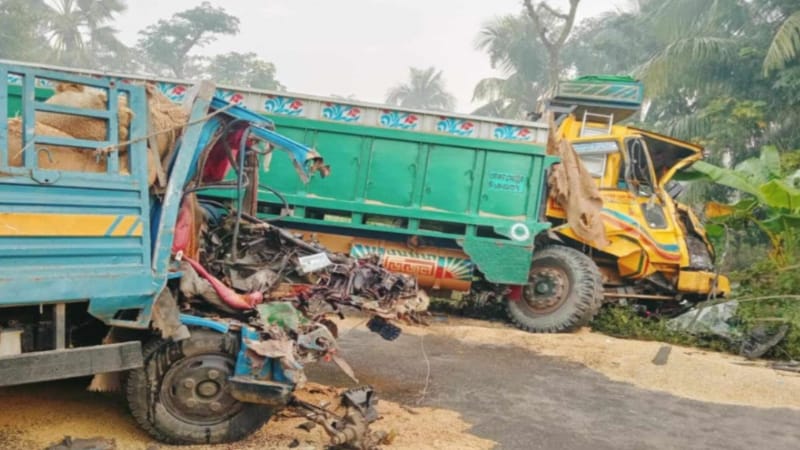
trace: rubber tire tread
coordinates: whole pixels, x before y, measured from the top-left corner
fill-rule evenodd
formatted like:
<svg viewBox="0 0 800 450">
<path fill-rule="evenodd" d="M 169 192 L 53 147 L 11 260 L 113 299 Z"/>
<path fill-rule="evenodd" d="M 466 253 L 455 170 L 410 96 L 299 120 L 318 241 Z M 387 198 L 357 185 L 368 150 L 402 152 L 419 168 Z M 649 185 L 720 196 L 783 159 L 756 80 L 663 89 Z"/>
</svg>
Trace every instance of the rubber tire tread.
<svg viewBox="0 0 800 450">
<path fill-rule="evenodd" d="M 155 409 L 150 406 L 148 393 L 153 384 L 159 389 L 161 378 L 168 369 L 161 371 L 155 361 L 165 356 L 167 352 L 184 356 L 183 349 L 189 344 L 197 349 L 205 348 L 209 351 L 217 352 L 225 348 L 237 348 L 232 336 L 204 329 L 192 329 L 190 338 L 177 343 L 157 338 L 146 343 L 143 348 L 144 367 L 128 371 L 123 386 L 130 412 L 141 428 L 159 442 L 172 445 L 213 444 L 228 443 L 238 441 L 253 433 L 264 425 L 276 411 L 272 407 L 254 404 L 245 404 L 240 412 L 226 421 L 212 426 L 223 429 L 212 433 L 207 426 L 189 424 L 176 419 L 168 426 L 160 422 L 158 413 L 151 421 L 149 411 Z M 153 375 L 157 376 L 159 380 L 153 380 Z M 173 359 L 172 364 L 181 359 Z"/>
<path fill-rule="evenodd" d="M 538 333 L 554 333 L 574 331 L 590 323 L 601 307 L 603 302 L 603 287 L 602 276 L 596 264 L 589 256 L 575 249 L 560 245 L 554 245 L 536 251 L 533 257 L 532 266 L 545 259 L 555 259 L 561 262 L 568 271 L 571 283 L 569 296 L 564 304 L 550 315 L 533 317 L 527 314 L 524 300 L 515 301 L 506 300 L 507 312 L 511 321 L 519 328 L 526 331 Z M 561 316 L 560 320 L 552 321 L 555 315 Z"/>
</svg>

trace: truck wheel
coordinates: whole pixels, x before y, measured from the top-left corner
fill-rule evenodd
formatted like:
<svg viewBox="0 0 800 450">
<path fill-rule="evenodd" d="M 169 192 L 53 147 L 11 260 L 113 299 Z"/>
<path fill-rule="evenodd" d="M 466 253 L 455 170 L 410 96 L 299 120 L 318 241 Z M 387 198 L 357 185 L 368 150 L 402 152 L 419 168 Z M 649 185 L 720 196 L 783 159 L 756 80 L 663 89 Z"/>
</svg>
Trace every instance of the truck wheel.
<svg viewBox="0 0 800 450">
<path fill-rule="evenodd" d="M 532 332 L 561 332 L 572 331 L 589 323 L 601 306 L 603 294 L 602 278 L 597 266 L 591 258 L 581 252 L 565 246 L 551 246 L 535 253 L 533 259 L 529 282 L 523 289 L 520 300 L 507 300 L 507 307 L 510 318 L 519 328 Z"/>
<path fill-rule="evenodd" d="M 196 328 L 190 338 L 179 342 L 158 339 L 146 344 L 143 350 L 144 367 L 129 372 L 125 388 L 128 404 L 133 416 L 142 428 L 159 441 L 170 444 L 212 444 L 238 441 L 260 428 L 275 412 L 273 408 L 262 405 L 242 403 L 233 398 L 226 390 L 226 381 L 234 372 L 235 359 L 238 349 L 237 339 L 233 336 Z"/>
</svg>

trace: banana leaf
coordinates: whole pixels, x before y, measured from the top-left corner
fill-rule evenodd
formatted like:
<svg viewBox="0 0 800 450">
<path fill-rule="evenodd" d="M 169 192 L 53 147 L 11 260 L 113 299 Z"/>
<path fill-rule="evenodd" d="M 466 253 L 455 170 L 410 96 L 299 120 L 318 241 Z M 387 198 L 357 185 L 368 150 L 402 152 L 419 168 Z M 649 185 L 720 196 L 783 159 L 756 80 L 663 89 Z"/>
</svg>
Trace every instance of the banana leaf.
<svg viewBox="0 0 800 450">
<path fill-rule="evenodd" d="M 763 202 L 763 197 L 757 186 L 753 183 L 745 176 L 732 170 L 719 167 L 713 165 L 702 161 L 699 161 L 693 164 L 692 169 L 704 175 L 706 179 L 717 183 L 743 192 L 755 196 L 758 200 Z"/>
<path fill-rule="evenodd" d="M 762 196 L 764 202 L 768 207 L 788 210 L 792 212 L 800 212 L 800 190 L 793 187 L 781 180 L 773 180 L 760 186 L 759 190 Z"/>
</svg>

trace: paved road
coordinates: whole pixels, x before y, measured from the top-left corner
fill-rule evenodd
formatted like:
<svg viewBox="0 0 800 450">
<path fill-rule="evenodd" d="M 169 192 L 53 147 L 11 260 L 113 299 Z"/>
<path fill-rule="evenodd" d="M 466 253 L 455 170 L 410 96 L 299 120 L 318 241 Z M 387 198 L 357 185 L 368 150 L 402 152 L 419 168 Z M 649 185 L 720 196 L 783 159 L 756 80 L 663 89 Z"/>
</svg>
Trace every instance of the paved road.
<svg viewBox="0 0 800 450">
<path fill-rule="evenodd" d="M 689 400 L 613 381 L 580 365 L 510 347 L 465 344 L 452 339 L 428 335 L 423 341 L 431 366 L 430 384 L 421 405 L 457 410 L 474 426 L 471 433 L 499 442 L 502 449 L 614 449 L 800 449 L 800 411 L 784 409 L 764 409 L 713 404 Z M 373 384 L 385 398 L 415 406 L 425 385 L 426 365 L 422 356 L 419 336 L 404 335 L 394 342 L 385 342 L 365 331 L 352 331 L 340 340 L 347 359 L 363 382 Z M 343 384 L 348 382 L 338 372 L 315 369 L 309 372 L 312 379 Z"/>
</svg>

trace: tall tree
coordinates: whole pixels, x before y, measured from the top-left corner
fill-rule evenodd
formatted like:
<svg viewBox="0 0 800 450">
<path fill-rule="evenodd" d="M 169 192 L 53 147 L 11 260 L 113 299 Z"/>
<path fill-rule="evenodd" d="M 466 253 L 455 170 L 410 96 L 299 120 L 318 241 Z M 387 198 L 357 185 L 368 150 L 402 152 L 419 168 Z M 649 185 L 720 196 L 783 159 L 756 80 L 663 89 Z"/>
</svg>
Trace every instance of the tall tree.
<svg viewBox="0 0 800 450">
<path fill-rule="evenodd" d="M 557 82 L 562 70 L 561 54 L 575 23 L 576 14 L 580 0 L 569 0 L 569 10 L 566 14 L 550 6 L 544 0 L 534 5 L 532 0 L 522 0 L 528 15 L 531 19 L 538 34 L 539 40 L 547 52 L 548 56 L 548 84 L 553 87 Z"/>
<path fill-rule="evenodd" d="M 239 31 L 239 19 L 229 14 L 222 7 L 214 7 L 208 2 L 203 2 L 200 6 L 174 14 L 169 20 L 160 20 L 139 33 L 141 37 L 138 43 L 138 47 L 143 55 L 143 62 L 148 69 L 158 74 L 169 75 L 182 78 L 193 69 L 197 70 L 198 58 L 190 54 L 195 48 L 204 46 L 216 40 L 221 35 L 236 35 Z"/>
<path fill-rule="evenodd" d="M 452 110 L 455 105 L 455 97 L 446 90 L 445 83 L 441 72 L 432 67 L 421 69 L 410 67 L 409 72 L 409 80 L 390 89 L 387 94 L 386 102 L 404 107 L 411 108 L 442 110 Z"/>
<path fill-rule="evenodd" d="M 662 44 L 650 29 L 642 23 L 641 17 L 654 6 L 657 0 L 631 0 L 625 9 L 619 9 L 586 19 L 575 26 L 569 42 L 565 47 L 563 54 L 565 68 L 580 75 L 591 74 L 630 74 L 653 54 L 662 48 Z"/>
<path fill-rule="evenodd" d="M 273 63 L 262 60 L 254 53 L 246 53 L 230 52 L 213 57 L 207 67 L 207 74 L 218 83 L 268 90 L 284 90 L 285 88 L 276 78 L 276 69 Z"/>
<path fill-rule="evenodd" d="M 473 100 L 486 102 L 473 113 L 477 114 L 519 119 L 535 109 L 537 100 L 547 87 L 547 55 L 543 47 L 538 41 L 538 35 L 530 18 L 524 14 L 499 17 L 485 24 L 475 41 L 475 47 L 488 53 L 492 68 L 502 71 L 502 76 L 483 79 L 474 87 Z"/>
<path fill-rule="evenodd" d="M 110 24 L 118 14 L 125 11 L 126 5 L 123 0 L 47 0 L 47 35 L 52 49 L 54 62 L 64 65 L 87 67 L 98 67 L 103 56 L 107 57 L 111 54 L 122 52 L 126 49 L 116 36 L 117 31 Z"/>
</svg>

